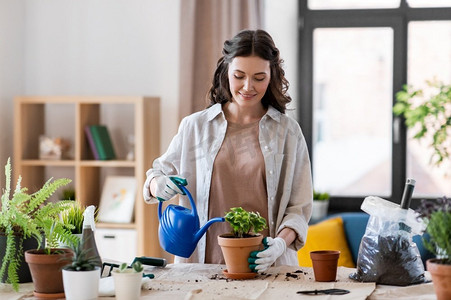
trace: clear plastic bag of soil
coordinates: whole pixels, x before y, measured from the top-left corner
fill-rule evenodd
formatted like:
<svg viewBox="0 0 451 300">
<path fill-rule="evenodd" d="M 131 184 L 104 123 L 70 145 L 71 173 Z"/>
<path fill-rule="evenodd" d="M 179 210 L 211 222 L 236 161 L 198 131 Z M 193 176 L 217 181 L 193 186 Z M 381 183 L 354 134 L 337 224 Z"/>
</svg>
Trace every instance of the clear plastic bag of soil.
<svg viewBox="0 0 451 300">
<path fill-rule="evenodd" d="M 403 286 L 425 282 L 424 267 L 417 245 L 413 242 L 412 237 L 423 232 L 424 226 L 417 218 L 416 213 L 411 209 L 401 209 L 399 205 L 377 197 L 371 196 L 365 198 L 360 208 L 370 215 L 366 230 L 360 245 L 357 262 L 357 272 L 349 275 L 350 278 L 361 282 L 374 282 L 381 284 Z"/>
</svg>

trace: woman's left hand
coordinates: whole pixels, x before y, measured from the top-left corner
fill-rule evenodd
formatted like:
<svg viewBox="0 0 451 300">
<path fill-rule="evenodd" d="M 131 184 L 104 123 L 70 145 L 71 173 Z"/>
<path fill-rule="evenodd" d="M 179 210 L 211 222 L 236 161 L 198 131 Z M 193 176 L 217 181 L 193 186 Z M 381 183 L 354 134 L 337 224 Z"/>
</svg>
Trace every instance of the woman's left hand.
<svg viewBox="0 0 451 300">
<path fill-rule="evenodd" d="M 265 237 L 263 241 L 264 247 L 265 245 L 265 250 L 259 251 L 252 251 L 248 260 L 250 269 L 253 271 L 256 271 L 260 273 L 266 271 L 285 251 L 287 246 L 285 240 L 279 237 L 273 238 L 269 237 Z"/>
</svg>

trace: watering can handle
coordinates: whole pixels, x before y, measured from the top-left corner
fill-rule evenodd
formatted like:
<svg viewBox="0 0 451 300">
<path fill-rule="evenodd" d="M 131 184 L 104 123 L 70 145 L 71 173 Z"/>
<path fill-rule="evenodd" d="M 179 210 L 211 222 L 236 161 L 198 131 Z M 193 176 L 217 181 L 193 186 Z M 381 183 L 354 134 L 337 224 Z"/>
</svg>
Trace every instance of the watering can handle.
<svg viewBox="0 0 451 300">
<path fill-rule="evenodd" d="M 176 176 L 172 176 L 168 177 L 170 178 L 172 182 L 178 186 L 182 191 L 186 193 L 186 192 L 180 187 L 188 185 L 187 184 L 187 180 L 184 178 L 183 178 Z"/>
<path fill-rule="evenodd" d="M 193 199 L 191 194 L 188 190 L 184 185 L 179 185 L 178 183 L 178 187 L 186 194 L 189 199 L 191 207 L 192 213 L 192 215 L 197 216 L 197 211 L 196 206 Z"/>
<path fill-rule="evenodd" d="M 171 179 L 180 189 L 183 193 L 183 194 L 188 196 L 192 210 L 192 215 L 197 215 L 197 210 L 191 194 L 185 186 L 186 184 L 187 186 L 187 181 L 185 178 L 181 178 L 176 176 L 172 177 L 171 178 Z M 161 219 L 162 213 L 162 202 L 164 201 L 159 201 L 158 210 L 158 218 Z"/>
</svg>

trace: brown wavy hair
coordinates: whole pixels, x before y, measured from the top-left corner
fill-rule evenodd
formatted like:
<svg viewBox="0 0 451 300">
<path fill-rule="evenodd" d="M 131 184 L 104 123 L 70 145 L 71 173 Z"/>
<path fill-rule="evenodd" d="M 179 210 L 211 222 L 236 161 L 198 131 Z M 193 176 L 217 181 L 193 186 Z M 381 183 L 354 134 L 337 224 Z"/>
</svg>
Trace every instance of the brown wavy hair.
<svg viewBox="0 0 451 300">
<path fill-rule="evenodd" d="M 272 38 L 265 30 L 242 30 L 231 39 L 224 42 L 224 46 L 222 52 L 223 56 L 218 60 L 211 87 L 208 93 L 207 97 L 210 102 L 209 106 L 219 103 L 223 104 L 233 100 L 229 89 L 228 72 L 228 68 L 231 61 L 236 57 L 245 57 L 255 55 L 270 62 L 270 67 L 271 73 L 269 86 L 261 101 L 265 109 L 270 105 L 285 114 L 286 106 L 292 99 L 287 93 L 289 82 L 285 77 L 285 73 L 282 67 L 283 61 L 279 55 L 279 51 L 276 47 Z"/>
</svg>

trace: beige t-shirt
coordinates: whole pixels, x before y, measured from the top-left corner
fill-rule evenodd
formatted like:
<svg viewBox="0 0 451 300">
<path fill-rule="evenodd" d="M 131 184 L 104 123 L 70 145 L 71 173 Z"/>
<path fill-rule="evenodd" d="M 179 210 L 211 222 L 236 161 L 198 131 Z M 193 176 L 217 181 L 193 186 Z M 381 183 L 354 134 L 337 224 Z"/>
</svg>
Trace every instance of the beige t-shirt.
<svg viewBox="0 0 451 300">
<path fill-rule="evenodd" d="M 265 169 L 264 160 L 259 143 L 258 135 L 259 131 L 259 122 L 243 125 L 228 122 L 227 130 L 224 141 L 214 161 L 209 201 L 209 208 L 208 219 L 216 217 L 223 217 L 230 208 L 235 207 L 242 207 L 248 211 L 258 212 L 268 221 L 268 208 Z M 216 263 L 224 264 L 222 253 L 217 241 L 217 236 L 221 234 L 231 232 L 231 227 L 225 222 L 223 223 L 215 223 L 207 230 L 206 239 L 206 250 L 205 263 Z M 261 233 L 265 236 L 270 235 L 267 228 Z"/>
</svg>

